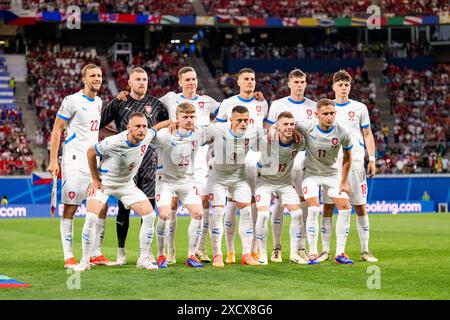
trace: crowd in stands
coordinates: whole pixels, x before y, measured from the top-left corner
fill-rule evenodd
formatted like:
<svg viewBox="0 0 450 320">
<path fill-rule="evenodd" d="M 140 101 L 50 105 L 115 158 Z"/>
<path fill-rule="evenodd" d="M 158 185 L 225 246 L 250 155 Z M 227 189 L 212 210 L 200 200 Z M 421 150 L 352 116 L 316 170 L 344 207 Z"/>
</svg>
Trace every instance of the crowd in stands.
<svg viewBox="0 0 450 320">
<path fill-rule="evenodd" d="M 152 51 L 146 54 L 140 52 L 134 55 L 130 63 L 126 63 L 119 59 L 116 61 L 111 61 L 110 66 L 111 70 L 116 82 L 117 87 L 119 90 L 127 90 L 128 84 L 129 72 L 136 67 L 141 67 L 146 70 L 148 77 L 148 93 L 156 97 L 160 97 L 170 91 L 174 91 L 178 92 L 177 73 L 180 68 L 187 65 L 185 58 L 176 45 L 163 43 Z"/>
<path fill-rule="evenodd" d="M 28 103 L 36 106 L 36 114 L 39 120 L 39 129 L 36 135 L 36 146 L 48 149 L 48 146 L 55 117 L 58 110 L 64 97 L 77 92 L 83 87 L 81 80 L 81 68 L 88 63 L 94 63 L 100 66 L 95 49 L 79 48 L 63 48 L 58 45 L 49 44 L 43 45 L 41 44 L 28 51 L 26 55 L 28 73 L 27 78 L 27 83 L 29 87 Z M 106 75 L 104 68 L 102 68 L 104 81 L 100 92 L 100 96 L 105 104 L 113 98 L 109 90 L 105 81 Z"/>
<path fill-rule="evenodd" d="M 449 79 L 450 65 L 446 64 L 436 65 L 433 70 L 419 71 L 408 69 L 402 69 L 390 64 L 384 71 L 393 113 L 395 118 L 394 134 L 395 140 L 389 153 L 380 149 L 379 158 L 383 158 L 382 162 L 386 163 L 386 172 L 400 172 L 407 173 L 412 172 L 439 173 L 448 171 L 448 159 L 445 154 L 450 147 L 450 119 L 449 115 L 450 109 Z"/>
<path fill-rule="evenodd" d="M 362 43 L 353 44 L 349 42 L 340 42 L 342 41 L 332 42 L 326 41 L 312 46 L 305 46 L 300 42 L 295 46 L 277 46 L 270 43 L 267 44 L 263 43 L 253 46 L 248 46 L 245 42 L 241 42 L 237 45 L 223 48 L 224 57 L 239 59 L 296 59 L 313 58 L 342 59 L 362 58 L 363 48 Z"/>
<path fill-rule="evenodd" d="M 210 15 L 227 15 L 253 17 L 257 18 L 280 17 L 308 17 L 319 16 L 336 17 L 363 17 L 367 16 L 366 11 L 368 6 L 372 4 L 379 4 L 382 9 L 382 14 L 394 14 L 398 16 L 413 15 L 436 15 L 441 11 L 448 11 L 449 5 L 448 0 L 383 0 L 379 1 L 361 0 L 345 0 L 341 1 L 327 0 L 308 0 L 304 1 L 290 0 L 273 1 L 267 0 L 237 0 L 233 1 L 223 0 L 203 0 L 204 7 Z"/>
<path fill-rule="evenodd" d="M 28 10 L 34 10 L 40 12 L 52 12 L 56 11 L 65 12 L 70 5 L 78 5 L 83 13 L 115 13 L 165 15 L 175 15 L 180 16 L 191 15 L 195 15 L 194 9 L 191 1 L 187 0 L 167 0 L 163 1 L 153 0 L 99 0 L 95 1 L 75 0 L 61 0 L 53 1 L 31 0 L 11 0 L 6 1 L 2 0 L 2 9 L 10 9 L 16 7 Z"/>
<path fill-rule="evenodd" d="M 0 108 L 0 175 L 29 175 L 37 166 L 36 162 L 33 157 L 29 141 L 28 142 L 24 125 L 22 121 L 22 112 L 20 108 L 14 109 Z"/>
</svg>

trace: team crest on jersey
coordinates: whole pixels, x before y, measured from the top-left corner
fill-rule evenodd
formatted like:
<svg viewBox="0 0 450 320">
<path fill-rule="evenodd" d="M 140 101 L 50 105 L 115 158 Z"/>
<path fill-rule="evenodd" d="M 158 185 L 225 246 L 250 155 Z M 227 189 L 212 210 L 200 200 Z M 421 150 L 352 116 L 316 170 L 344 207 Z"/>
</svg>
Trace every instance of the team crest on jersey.
<svg viewBox="0 0 450 320">
<path fill-rule="evenodd" d="M 204 102 L 198 102 L 199 108 L 202 109 L 204 108 Z"/>
<path fill-rule="evenodd" d="M 339 139 L 337 138 L 333 138 L 331 142 L 332 142 L 333 146 L 334 146 L 338 145 L 339 141 Z"/>
<path fill-rule="evenodd" d="M 141 146 L 141 156 L 145 153 L 147 146 L 146 144 L 145 144 Z"/>
<path fill-rule="evenodd" d="M 76 194 L 75 192 L 71 191 L 67 193 L 69 194 L 68 195 L 71 200 L 75 198 Z"/>
<path fill-rule="evenodd" d="M 313 112 L 312 111 L 311 109 L 307 109 L 307 113 L 308 117 L 311 117 Z"/>
<path fill-rule="evenodd" d="M 152 111 L 152 107 L 151 105 L 147 105 L 146 107 L 145 105 L 145 112 L 148 117 L 151 115 Z"/>
<path fill-rule="evenodd" d="M 199 141 L 195 140 L 193 141 L 192 142 L 192 146 L 194 149 L 197 148 L 198 142 Z"/>
<path fill-rule="evenodd" d="M 293 160 L 296 156 L 298 152 L 296 151 L 298 150 L 294 150 L 291 152 L 291 156 Z"/>
<path fill-rule="evenodd" d="M 348 114 L 351 120 L 355 115 L 355 112 L 353 111 L 349 111 Z"/>
<path fill-rule="evenodd" d="M 249 139 L 247 138 L 245 139 L 244 140 L 244 145 L 246 148 L 249 144 Z"/>
</svg>

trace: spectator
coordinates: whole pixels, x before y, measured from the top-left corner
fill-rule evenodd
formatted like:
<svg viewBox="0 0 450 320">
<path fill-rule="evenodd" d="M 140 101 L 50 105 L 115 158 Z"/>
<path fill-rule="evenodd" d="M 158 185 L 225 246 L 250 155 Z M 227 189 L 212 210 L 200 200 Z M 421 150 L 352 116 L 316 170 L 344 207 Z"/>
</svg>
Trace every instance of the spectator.
<svg viewBox="0 0 450 320">
<path fill-rule="evenodd" d="M 9 86 L 12 90 L 13 88 L 13 92 L 15 95 L 15 81 L 14 77 L 10 77 L 12 78 L 9 80 Z"/>
<path fill-rule="evenodd" d="M 423 200 L 421 201 L 430 201 L 430 197 L 427 191 L 424 191 L 424 192 L 421 199 Z"/>
<path fill-rule="evenodd" d="M 1 201 L 1 205 L 8 205 L 8 200 L 6 195 L 3 195 Z"/>
</svg>

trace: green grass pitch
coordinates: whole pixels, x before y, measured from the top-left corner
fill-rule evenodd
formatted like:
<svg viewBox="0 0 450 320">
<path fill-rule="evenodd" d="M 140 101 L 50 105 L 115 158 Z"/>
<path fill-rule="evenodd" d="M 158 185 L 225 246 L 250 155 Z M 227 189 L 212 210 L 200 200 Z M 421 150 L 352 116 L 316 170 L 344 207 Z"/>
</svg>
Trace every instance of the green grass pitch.
<svg viewBox="0 0 450 320">
<path fill-rule="evenodd" d="M 354 266 L 338 265 L 328 261 L 318 266 L 296 265 L 288 262 L 289 254 L 289 216 L 285 217 L 283 228 L 283 263 L 252 267 L 237 264 L 217 269 L 208 264 L 202 270 L 185 267 L 184 261 L 187 250 L 187 228 L 189 220 L 185 217 L 178 218 L 177 235 L 177 263 L 164 270 L 137 270 L 135 266 L 138 250 L 139 219 L 130 219 L 130 227 L 127 245 L 128 265 L 121 267 L 96 267 L 80 275 L 79 282 L 80 289 L 68 289 L 67 282 L 76 287 L 75 279 L 62 268 L 63 260 L 59 232 L 59 219 L 28 219 L 18 220 L 8 219 L 0 221 L 0 273 L 32 285 L 28 288 L 0 289 L 0 299 L 209 299 L 405 299 L 450 299 L 450 214 L 370 215 L 371 231 L 370 249 L 380 261 L 372 264 L 359 261 L 359 242 L 353 214 L 350 234 L 347 244 L 348 253 L 355 261 Z M 115 218 L 108 218 L 104 246 L 104 254 L 111 259 L 115 259 L 117 250 L 116 243 Z M 75 228 L 75 254 L 78 260 L 81 256 L 81 230 L 84 219 L 77 218 Z M 380 273 L 380 289 L 369 289 L 367 283 L 377 284 L 372 280 L 376 273 L 368 273 L 368 266 L 377 266 Z M 237 235 L 236 249 L 241 246 Z M 336 246 L 333 235 L 332 250 Z M 154 240 L 153 253 L 157 252 Z M 209 238 L 207 244 L 210 253 Z"/>
</svg>

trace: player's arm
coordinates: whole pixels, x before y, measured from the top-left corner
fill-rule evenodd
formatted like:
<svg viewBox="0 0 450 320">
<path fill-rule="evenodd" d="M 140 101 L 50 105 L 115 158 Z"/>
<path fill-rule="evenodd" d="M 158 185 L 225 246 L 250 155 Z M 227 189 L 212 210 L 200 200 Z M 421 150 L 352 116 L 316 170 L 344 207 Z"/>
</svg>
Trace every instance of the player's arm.
<svg viewBox="0 0 450 320">
<path fill-rule="evenodd" d="M 368 153 L 369 157 L 368 170 L 368 176 L 371 177 L 375 175 L 376 174 L 375 155 L 375 144 L 374 139 L 370 125 L 367 127 L 362 129 L 364 140 Z"/>
<path fill-rule="evenodd" d="M 60 144 L 61 135 L 64 130 L 66 126 L 67 120 L 61 118 L 58 115 L 55 119 L 54 125 L 52 131 L 50 145 L 50 156 L 49 165 L 47 171 L 53 176 L 57 175 L 59 171 L 58 158 L 58 152 Z"/>
<path fill-rule="evenodd" d="M 101 155 L 97 149 L 95 144 L 94 146 L 89 147 L 87 153 L 88 163 L 91 174 L 92 180 L 91 184 L 89 188 L 89 194 L 95 193 L 96 190 L 99 189 L 103 191 L 103 187 L 97 168 L 97 155 Z"/>
<path fill-rule="evenodd" d="M 342 174 L 341 181 L 339 189 L 339 193 L 340 195 L 342 192 L 346 192 L 349 196 L 350 192 L 350 189 L 347 180 L 351 165 L 351 150 L 352 146 L 345 148 L 344 146 L 343 149 L 343 155 L 342 170 Z"/>
<path fill-rule="evenodd" d="M 165 120 L 157 123 L 156 125 L 151 128 L 156 131 L 157 131 L 161 129 L 166 128 L 172 125 L 174 122 L 173 120 L 169 119 L 170 120 Z"/>
<path fill-rule="evenodd" d="M 131 94 L 127 91 L 122 91 L 117 94 L 116 98 L 122 101 L 127 101 L 128 97 L 129 94 Z"/>
</svg>

